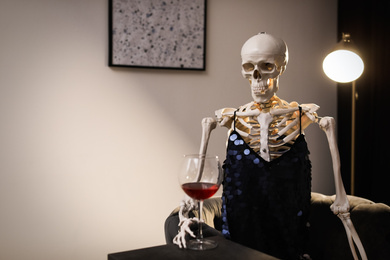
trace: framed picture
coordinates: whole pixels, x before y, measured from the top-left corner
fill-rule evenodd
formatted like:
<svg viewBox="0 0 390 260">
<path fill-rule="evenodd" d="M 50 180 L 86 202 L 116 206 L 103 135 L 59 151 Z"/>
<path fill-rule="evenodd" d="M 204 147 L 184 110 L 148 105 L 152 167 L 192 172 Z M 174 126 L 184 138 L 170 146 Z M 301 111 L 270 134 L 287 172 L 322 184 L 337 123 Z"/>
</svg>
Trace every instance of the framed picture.
<svg viewBox="0 0 390 260">
<path fill-rule="evenodd" d="M 152 68 L 196 70 L 205 70 L 206 38 L 206 0 L 109 0 L 110 9 L 109 16 L 109 66 Z"/>
</svg>

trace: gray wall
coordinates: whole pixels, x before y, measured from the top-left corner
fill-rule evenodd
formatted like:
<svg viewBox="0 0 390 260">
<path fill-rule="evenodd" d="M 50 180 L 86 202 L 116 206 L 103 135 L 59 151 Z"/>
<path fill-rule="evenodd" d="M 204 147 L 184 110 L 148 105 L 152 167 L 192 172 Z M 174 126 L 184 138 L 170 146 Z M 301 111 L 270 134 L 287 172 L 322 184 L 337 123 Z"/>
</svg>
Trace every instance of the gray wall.
<svg viewBox="0 0 390 260">
<path fill-rule="evenodd" d="M 285 73 L 281 78 L 278 96 L 286 100 L 320 105 L 319 115 L 336 115 L 336 87 L 322 72 L 322 59 L 337 40 L 337 0 L 254 1 L 209 0 L 207 20 L 207 68 L 206 72 L 112 68 L 108 67 L 108 0 L 2 0 L 0 4 L 0 104 L 1 140 L 0 153 L 0 259 L 106 259 L 107 253 L 155 245 L 164 243 L 163 224 L 166 217 L 184 195 L 177 185 L 176 171 L 181 154 L 198 152 L 201 131 L 200 122 L 204 116 L 213 116 L 214 110 L 225 107 L 236 107 L 251 101 L 249 85 L 240 73 L 240 49 L 245 40 L 262 30 L 284 39 L 289 47 L 290 61 Z M 313 190 L 329 194 L 334 192 L 330 157 L 325 135 L 315 124 L 306 131 L 313 165 Z M 213 133 L 209 151 L 223 158 L 225 154 L 226 129 L 216 129 Z"/>
</svg>

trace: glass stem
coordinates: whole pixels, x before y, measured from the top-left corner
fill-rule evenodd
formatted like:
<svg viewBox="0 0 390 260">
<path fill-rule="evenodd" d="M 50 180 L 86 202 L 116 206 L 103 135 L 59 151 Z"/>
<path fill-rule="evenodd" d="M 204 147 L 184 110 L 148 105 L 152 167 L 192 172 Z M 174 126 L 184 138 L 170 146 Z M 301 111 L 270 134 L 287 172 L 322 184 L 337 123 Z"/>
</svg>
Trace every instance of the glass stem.
<svg viewBox="0 0 390 260">
<path fill-rule="evenodd" d="M 198 211 L 199 209 L 199 231 L 197 240 L 198 239 L 203 239 L 203 233 L 202 229 L 203 219 L 202 212 L 203 214 L 203 200 L 199 200 Z"/>
</svg>

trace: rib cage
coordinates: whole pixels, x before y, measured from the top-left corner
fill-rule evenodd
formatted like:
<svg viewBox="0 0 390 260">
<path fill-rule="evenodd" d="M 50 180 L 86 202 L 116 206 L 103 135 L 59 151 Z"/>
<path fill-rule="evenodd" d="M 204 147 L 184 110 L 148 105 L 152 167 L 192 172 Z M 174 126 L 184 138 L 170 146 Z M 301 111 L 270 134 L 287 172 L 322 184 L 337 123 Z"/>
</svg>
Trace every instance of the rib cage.
<svg viewBox="0 0 390 260">
<path fill-rule="evenodd" d="M 274 96 L 268 103 L 263 104 L 259 104 L 252 102 L 240 107 L 237 112 L 247 112 L 259 110 L 266 113 L 270 111 L 270 109 L 290 109 L 294 107 L 296 108 L 293 112 L 289 112 L 284 114 L 274 116 L 268 128 L 268 144 L 270 159 L 271 161 L 279 157 L 284 153 L 288 151 L 294 143 L 300 132 L 299 125 L 299 117 L 298 104 L 295 102 L 289 103 Z M 235 129 L 242 136 L 244 140 L 256 153 L 260 154 L 260 125 L 256 116 L 237 116 L 235 124 Z M 234 129 L 234 123 L 232 119 L 231 131 Z"/>
</svg>

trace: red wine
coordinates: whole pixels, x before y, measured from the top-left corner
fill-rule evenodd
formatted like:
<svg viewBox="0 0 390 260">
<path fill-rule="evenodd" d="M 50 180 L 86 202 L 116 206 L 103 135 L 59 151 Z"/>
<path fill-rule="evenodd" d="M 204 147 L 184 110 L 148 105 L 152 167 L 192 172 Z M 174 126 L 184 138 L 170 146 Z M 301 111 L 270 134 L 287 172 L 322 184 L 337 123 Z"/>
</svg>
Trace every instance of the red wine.
<svg viewBox="0 0 390 260">
<path fill-rule="evenodd" d="M 182 185 L 182 189 L 184 190 L 187 195 L 194 199 L 199 200 L 203 200 L 209 198 L 215 194 L 218 190 L 219 189 L 219 185 L 211 183 L 197 182 L 193 182 L 195 183 L 186 183 Z"/>
</svg>

